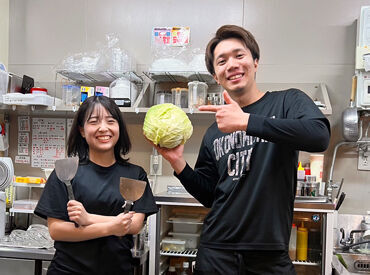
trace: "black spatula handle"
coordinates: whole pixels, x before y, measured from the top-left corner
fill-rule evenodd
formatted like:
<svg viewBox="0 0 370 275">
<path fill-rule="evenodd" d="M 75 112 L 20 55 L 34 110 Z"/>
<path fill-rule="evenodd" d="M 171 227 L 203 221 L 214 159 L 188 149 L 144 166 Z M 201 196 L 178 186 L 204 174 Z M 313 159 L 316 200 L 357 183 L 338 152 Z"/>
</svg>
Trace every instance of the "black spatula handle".
<svg viewBox="0 0 370 275">
<path fill-rule="evenodd" d="M 67 181 L 66 183 L 65 181 L 66 188 L 67 186 L 68 198 L 70 200 L 75 200 L 75 199 L 71 183 L 69 182 L 71 181 Z M 75 222 L 73 222 L 76 228 L 80 226 Z"/>
</svg>

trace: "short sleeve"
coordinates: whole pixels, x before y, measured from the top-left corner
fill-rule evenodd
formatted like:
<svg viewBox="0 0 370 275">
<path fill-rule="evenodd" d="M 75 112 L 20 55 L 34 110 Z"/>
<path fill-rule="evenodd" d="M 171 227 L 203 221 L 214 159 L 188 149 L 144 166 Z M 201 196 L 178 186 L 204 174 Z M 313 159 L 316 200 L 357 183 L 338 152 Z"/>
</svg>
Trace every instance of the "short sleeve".
<svg viewBox="0 0 370 275">
<path fill-rule="evenodd" d="M 155 200 L 145 172 L 142 168 L 139 176 L 139 180 L 142 180 L 147 182 L 145 190 L 143 195 L 140 199 L 135 202 L 134 203 L 132 210 L 138 213 L 144 213 L 147 217 L 157 212 L 158 212 L 158 208 L 155 202 Z"/>
<path fill-rule="evenodd" d="M 68 195 L 66 187 L 64 183 L 58 179 L 54 170 L 50 175 L 45 185 L 45 187 L 36 207 L 34 213 L 39 216 L 45 219 L 48 217 L 56 218 L 59 219 L 69 221 L 67 209 Z"/>
</svg>

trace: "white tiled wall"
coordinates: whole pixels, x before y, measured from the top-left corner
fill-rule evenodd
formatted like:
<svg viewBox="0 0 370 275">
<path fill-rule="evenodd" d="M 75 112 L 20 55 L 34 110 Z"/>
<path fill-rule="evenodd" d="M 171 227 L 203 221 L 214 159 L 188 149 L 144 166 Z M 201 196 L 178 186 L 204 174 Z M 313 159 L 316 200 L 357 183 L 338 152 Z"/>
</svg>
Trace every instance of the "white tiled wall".
<svg viewBox="0 0 370 275">
<path fill-rule="evenodd" d="M 54 81 L 53 67 L 67 55 L 97 48 L 97 42 L 103 42 L 106 34 L 115 32 L 119 35 L 123 47 L 134 55 L 140 68 L 146 69 L 151 62 L 152 58 L 150 43 L 152 26 L 191 26 L 191 47 L 196 48 L 204 48 L 206 44 L 218 27 L 224 24 L 234 24 L 243 25 L 254 34 L 261 48 L 261 57 L 259 71 L 257 75 L 258 82 L 304 83 L 326 83 L 334 113 L 330 118 L 332 129 L 331 145 L 325 154 L 325 177 L 328 173 L 335 144 L 342 140 L 341 133 L 341 113 L 348 106 L 351 84 L 351 78 L 354 72 L 354 61 L 356 30 L 356 22 L 362 5 L 370 5 L 369 0 L 315 0 L 307 1 L 285 0 L 189 0 L 185 1 L 163 0 L 156 1 L 144 0 L 131 1 L 109 0 L 104 1 L 94 0 L 11 0 L 10 5 L 9 69 L 16 73 L 33 75 L 37 81 Z M 344 148 L 339 151 L 334 172 L 334 179 L 345 178 L 343 190 L 348 194 L 341 208 L 341 213 L 363 214 L 366 210 L 370 210 L 370 187 L 369 172 L 357 172 L 357 155 L 353 149 Z M 148 157 L 152 148 L 144 142 L 140 123 L 133 123 L 129 125 L 130 134 L 133 138 L 133 152 L 131 159 L 148 170 L 149 166 Z M 194 164 L 202 135 L 206 128 L 205 123 L 195 127 L 195 133 L 186 147 L 185 155 L 189 160 L 190 164 Z M 168 165 L 164 163 L 164 173 L 169 176 L 173 173 Z"/>
</svg>

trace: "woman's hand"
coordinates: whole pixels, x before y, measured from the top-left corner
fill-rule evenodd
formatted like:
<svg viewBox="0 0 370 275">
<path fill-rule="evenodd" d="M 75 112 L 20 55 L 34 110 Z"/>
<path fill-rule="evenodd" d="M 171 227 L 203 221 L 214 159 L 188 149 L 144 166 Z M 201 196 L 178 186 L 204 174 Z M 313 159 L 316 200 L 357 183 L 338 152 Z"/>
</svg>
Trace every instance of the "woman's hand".
<svg viewBox="0 0 370 275">
<path fill-rule="evenodd" d="M 122 213 L 113 218 L 108 224 L 109 229 L 110 231 L 110 235 L 121 236 L 127 235 L 129 231 L 131 226 L 133 214 L 135 212 L 130 212 L 128 213 Z"/>
<path fill-rule="evenodd" d="M 70 220 L 78 224 L 79 225 L 86 226 L 91 224 L 90 217 L 89 218 L 90 215 L 85 209 L 83 205 L 79 202 L 75 200 L 69 200 L 67 204 L 67 209 L 69 217 Z"/>
</svg>

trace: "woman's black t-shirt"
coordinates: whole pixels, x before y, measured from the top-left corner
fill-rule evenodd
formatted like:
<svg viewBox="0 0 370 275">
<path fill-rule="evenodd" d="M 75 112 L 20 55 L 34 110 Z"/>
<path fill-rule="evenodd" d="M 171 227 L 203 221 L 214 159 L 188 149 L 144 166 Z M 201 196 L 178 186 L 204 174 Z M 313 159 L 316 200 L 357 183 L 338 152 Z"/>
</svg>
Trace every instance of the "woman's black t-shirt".
<svg viewBox="0 0 370 275">
<path fill-rule="evenodd" d="M 122 272 L 132 270 L 132 258 L 130 250 L 133 245 L 132 235 L 127 235 L 121 238 L 114 236 L 103 237 L 86 241 L 76 242 L 71 242 L 55 241 L 54 246 L 56 250 L 53 260 L 48 270 L 54 270 L 56 274 L 122 274 Z M 109 167 L 102 167 L 96 164 L 89 162 L 90 163 L 80 165 L 74 178 L 71 182 L 76 200 L 82 203 L 88 213 L 109 216 L 115 216 L 123 212 L 122 206 L 125 201 L 120 194 L 119 187 L 120 177 L 124 177 L 141 180 L 148 182 L 145 171 L 141 167 L 129 163 L 123 164 L 116 163 Z M 46 184 L 42 195 L 35 210 L 35 214 L 43 218 L 51 217 L 67 221 L 69 221 L 67 209 L 68 196 L 65 184 L 57 178 L 55 171 L 53 171 Z M 144 213 L 146 217 L 158 211 L 152 192 L 148 183 L 142 197 L 134 203 L 132 210 L 138 213 Z"/>
</svg>

